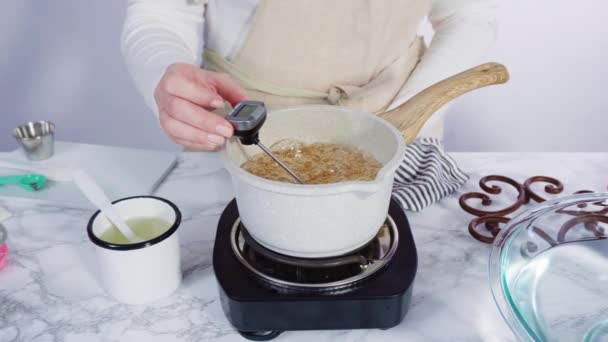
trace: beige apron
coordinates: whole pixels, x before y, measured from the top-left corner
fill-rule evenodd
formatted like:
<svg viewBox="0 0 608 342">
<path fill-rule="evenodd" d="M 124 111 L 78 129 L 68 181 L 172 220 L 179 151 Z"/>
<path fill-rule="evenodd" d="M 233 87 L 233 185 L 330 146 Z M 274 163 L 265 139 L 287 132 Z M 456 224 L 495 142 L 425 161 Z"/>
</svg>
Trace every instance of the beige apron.
<svg viewBox="0 0 608 342">
<path fill-rule="evenodd" d="M 299 104 L 327 103 L 365 110 L 376 113 L 382 112 L 392 101 L 406 81 L 418 62 L 424 47 L 422 40 L 417 34 L 417 28 L 430 9 L 430 0 L 260 0 L 258 5 L 252 25 L 239 53 L 230 62 L 209 49 L 204 52 L 205 67 L 230 74 L 246 88 L 250 99 L 264 101 L 270 109 Z"/>
</svg>

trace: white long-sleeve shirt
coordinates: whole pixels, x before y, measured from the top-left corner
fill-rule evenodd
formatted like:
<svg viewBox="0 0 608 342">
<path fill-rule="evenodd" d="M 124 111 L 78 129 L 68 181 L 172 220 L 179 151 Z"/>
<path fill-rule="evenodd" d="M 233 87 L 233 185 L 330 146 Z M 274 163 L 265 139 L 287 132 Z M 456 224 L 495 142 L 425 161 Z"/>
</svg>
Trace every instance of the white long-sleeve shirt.
<svg viewBox="0 0 608 342">
<path fill-rule="evenodd" d="M 202 65 L 202 48 L 207 47 L 230 60 L 239 50 L 246 37 L 256 10 L 258 0 L 129 0 L 122 38 L 122 50 L 130 74 L 149 107 L 158 115 L 153 93 L 166 68 L 173 63 L 179 62 Z M 432 41 L 415 70 L 397 96 L 391 108 L 403 102 L 433 83 L 478 64 L 495 37 L 495 0 L 434 0 L 428 21 L 431 25 L 433 34 Z"/>
</svg>

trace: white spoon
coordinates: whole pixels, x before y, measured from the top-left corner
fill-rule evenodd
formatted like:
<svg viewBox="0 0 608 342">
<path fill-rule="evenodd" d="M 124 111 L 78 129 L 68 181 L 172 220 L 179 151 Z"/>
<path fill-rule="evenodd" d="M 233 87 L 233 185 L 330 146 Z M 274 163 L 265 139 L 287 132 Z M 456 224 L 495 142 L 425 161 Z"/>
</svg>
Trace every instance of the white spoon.
<svg viewBox="0 0 608 342">
<path fill-rule="evenodd" d="M 135 243 L 144 241 L 133 232 L 116 210 L 101 188 L 86 172 L 80 169 L 74 169 L 72 172 L 73 180 L 90 202 L 94 204 L 109 221 L 116 226 L 129 242 Z"/>
</svg>

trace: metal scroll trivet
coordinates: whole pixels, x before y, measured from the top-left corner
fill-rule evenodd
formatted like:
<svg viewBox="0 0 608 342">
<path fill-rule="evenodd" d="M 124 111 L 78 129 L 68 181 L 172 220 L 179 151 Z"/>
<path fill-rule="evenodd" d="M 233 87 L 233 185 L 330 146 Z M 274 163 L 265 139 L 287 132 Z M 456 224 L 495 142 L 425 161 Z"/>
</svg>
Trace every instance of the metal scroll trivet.
<svg viewBox="0 0 608 342">
<path fill-rule="evenodd" d="M 563 192 L 563 184 L 557 179 L 546 176 L 536 176 L 528 178 L 523 184 L 505 176 L 497 175 L 489 175 L 480 179 L 478 186 L 487 193 L 471 192 L 461 195 L 459 199 L 460 206 L 467 212 L 477 217 L 469 223 L 468 228 L 469 234 L 479 241 L 491 244 L 500 231 L 500 226 L 509 222 L 511 218 L 507 216 L 525 205 L 529 204 L 531 200 L 537 203 L 545 202 L 547 200 L 531 189 L 532 184 L 541 182 L 548 184 L 543 188 L 547 194 L 559 194 Z M 591 203 L 604 209 L 593 211 L 579 210 L 587 207 L 586 203 L 577 204 L 578 210 L 559 209 L 559 213 L 572 216 L 573 218 L 565 222 L 558 232 L 557 241 L 539 227 L 533 227 L 533 231 L 552 246 L 565 241 L 566 235 L 571 228 L 580 223 L 584 223 L 584 227 L 599 238 L 605 236 L 604 230 L 598 223 L 608 223 L 608 204 L 602 201 Z M 489 211 L 474 208 L 467 204 L 468 200 L 475 199 L 481 200 L 482 207 L 492 205 L 492 200 L 488 194 L 497 195 L 502 192 L 502 187 L 495 185 L 488 185 L 488 182 L 500 182 L 505 183 L 515 188 L 518 194 L 515 202 L 504 209 Z M 589 190 L 581 190 L 573 194 L 595 193 Z M 480 232 L 482 226 L 490 235 L 485 235 Z"/>
</svg>

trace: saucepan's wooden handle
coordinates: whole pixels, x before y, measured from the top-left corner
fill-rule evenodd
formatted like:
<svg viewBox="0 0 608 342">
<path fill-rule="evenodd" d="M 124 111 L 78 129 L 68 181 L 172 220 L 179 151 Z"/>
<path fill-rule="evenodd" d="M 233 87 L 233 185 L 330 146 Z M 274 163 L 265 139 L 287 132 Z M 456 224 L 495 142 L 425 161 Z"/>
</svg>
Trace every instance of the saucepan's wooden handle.
<svg viewBox="0 0 608 342">
<path fill-rule="evenodd" d="M 437 110 L 450 101 L 470 91 L 490 85 L 507 83 L 509 76 L 506 66 L 496 63 L 487 63 L 467 70 L 439 82 L 425 89 L 395 109 L 379 114 L 383 118 L 395 125 L 402 133 L 407 143 L 412 142 L 425 123 Z"/>
</svg>

